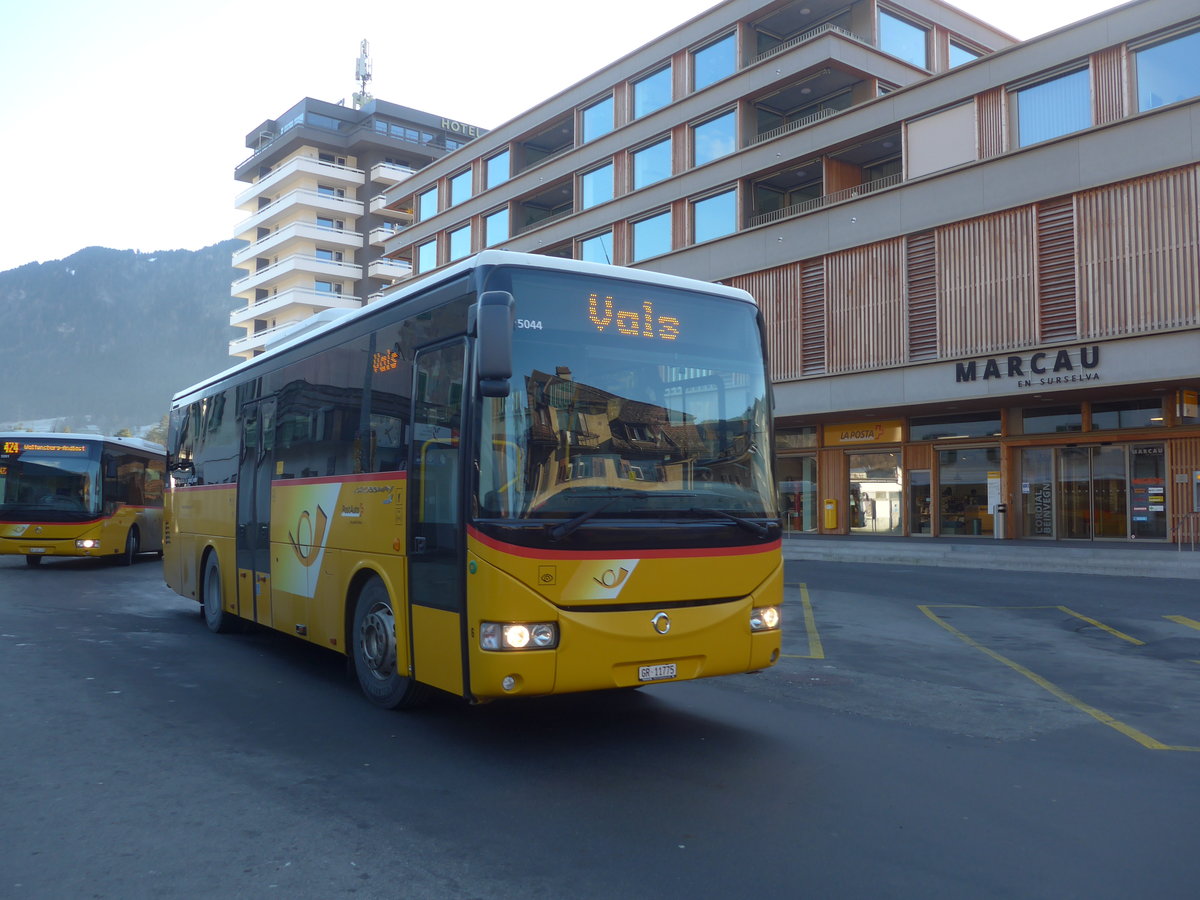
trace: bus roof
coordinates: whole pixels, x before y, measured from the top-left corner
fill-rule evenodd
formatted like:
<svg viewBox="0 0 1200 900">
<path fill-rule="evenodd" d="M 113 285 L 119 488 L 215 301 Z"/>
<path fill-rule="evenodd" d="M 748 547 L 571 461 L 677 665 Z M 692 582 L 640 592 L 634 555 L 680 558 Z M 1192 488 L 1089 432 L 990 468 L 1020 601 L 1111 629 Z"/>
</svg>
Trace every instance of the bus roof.
<svg viewBox="0 0 1200 900">
<path fill-rule="evenodd" d="M 38 440 L 54 440 L 95 443 L 110 443 L 129 447 L 165 456 L 166 450 L 162 445 L 139 438 L 113 436 L 85 433 L 65 433 L 16 431 L 0 433 L 0 437 L 8 439 L 17 439 L 21 441 Z"/>
<path fill-rule="evenodd" d="M 286 350 L 320 336 L 362 316 L 373 314 L 386 307 L 403 302 L 412 296 L 453 280 L 476 268 L 502 266 L 545 269 L 634 281 L 642 283 L 705 293 L 755 304 L 754 298 L 746 291 L 720 284 L 645 270 L 514 251 L 489 249 L 482 251 L 447 268 L 393 292 L 379 302 L 349 311 L 328 310 L 297 323 L 293 330 L 283 335 L 258 356 L 245 360 L 175 393 L 172 402 L 222 380 L 239 370 L 258 364 Z"/>
</svg>

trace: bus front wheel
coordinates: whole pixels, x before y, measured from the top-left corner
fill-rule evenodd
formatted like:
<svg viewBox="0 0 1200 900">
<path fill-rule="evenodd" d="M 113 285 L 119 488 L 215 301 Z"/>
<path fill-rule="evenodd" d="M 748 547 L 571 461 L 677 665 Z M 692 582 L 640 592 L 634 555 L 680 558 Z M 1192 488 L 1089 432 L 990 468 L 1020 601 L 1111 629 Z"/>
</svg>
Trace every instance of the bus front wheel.
<svg viewBox="0 0 1200 900">
<path fill-rule="evenodd" d="M 352 627 L 352 653 L 354 669 L 362 691 L 372 703 L 387 709 L 416 707 L 428 699 L 428 687 L 400 673 L 397 664 L 398 652 L 394 610 L 386 587 L 378 577 L 371 577 L 362 587 L 358 595 Z"/>
<path fill-rule="evenodd" d="M 233 630 L 235 617 L 223 609 L 223 594 L 219 563 L 215 552 L 211 552 L 206 558 L 203 568 L 203 575 L 201 583 L 201 596 L 202 610 L 206 625 L 213 633 L 226 633 Z"/>
<path fill-rule="evenodd" d="M 119 566 L 130 566 L 140 551 L 140 536 L 136 526 L 130 528 L 127 534 L 124 551 L 114 559 Z"/>
</svg>

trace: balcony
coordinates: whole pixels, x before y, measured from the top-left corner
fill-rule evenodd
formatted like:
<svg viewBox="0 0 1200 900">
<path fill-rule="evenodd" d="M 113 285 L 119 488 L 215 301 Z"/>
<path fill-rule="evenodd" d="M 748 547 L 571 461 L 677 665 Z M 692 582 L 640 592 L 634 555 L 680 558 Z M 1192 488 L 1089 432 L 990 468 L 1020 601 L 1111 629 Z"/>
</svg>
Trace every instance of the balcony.
<svg viewBox="0 0 1200 900">
<path fill-rule="evenodd" d="M 370 181 L 391 186 L 399 183 L 414 175 L 416 170 L 407 167 L 389 163 L 378 163 L 370 169 Z"/>
<path fill-rule="evenodd" d="M 746 63 L 747 67 L 758 63 L 826 34 L 837 34 L 864 44 L 871 45 L 871 41 L 835 23 L 829 22 L 786 39 L 754 56 Z"/>
<path fill-rule="evenodd" d="M 229 321 L 232 326 L 246 325 L 256 318 L 285 316 L 291 320 L 298 315 L 305 317 L 319 310 L 332 308 L 347 309 L 355 309 L 361 306 L 360 299 L 354 295 L 333 293 L 302 288 L 293 288 L 231 311 Z"/>
<path fill-rule="evenodd" d="M 282 323 L 270 328 L 231 341 L 229 345 L 229 356 L 239 356 L 249 358 L 257 351 L 261 351 L 265 349 L 268 342 L 292 329 L 303 320 L 303 317 L 296 320 Z"/>
<path fill-rule="evenodd" d="M 412 265 L 407 261 L 382 258 L 373 261 L 368 264 L 368 276 L 379 280 L 398 281 L 410 277 L 412 273 Z"/>
<path fill-rule="evenodd" d="M 356 232 L 330 228 L 306 222 L 296 222 L 285 226 L 257 241 L 234 252 L 231 263 L 236 267 L 245 265 L 258 256 L 286 254 L 300 248 L 290 246 L 294 244 L 303 244 L 305 249 L 312 250 L 314 243 L 330 246 L 344 247 L 356 250 L 362 247 L 362 235 Z"/>
<path fill-rule="evenodd" d="M 313 157 L 298 156 L 281 165 L 238 194 L 235 202 L 236 208 L 250 210 L 254 209 L 257 198 L 265 193 L 273 193 L 293 187 L 301 181 L 310 181 L 314 178 L 325 184 L 343 187 L 352 187 L 364 185 L 367 178 L 362 170 L 323 161 Z"/>
<path fill-rule="evenodd" d="M 354 218 L 363 215 L 363 205 L 360 201 L 322 192 L 304 189 L 298 189 L 285 194 L 236 225 L 234 235 L 240 237 L 249 232 L 256 232 L 258 228 L 270 226 L 284 220 L 289 215 L 295 215 L 298 210 L 314 210 L 328 212 L 335 216 Z"/>
<path fill-rule="evenodd" d="M 750 218 L 747 227 L 755 227 L 799 215 L 895 186 L 902 182 L 902 175 L 897 173 L 817 197 L 788 205 Z"/>
<path fill-rule="evenodd" d="M 394 206 L 389 206 L 389 201 L 395 200 L 386 194 L 380 194 L 371 198 L 369 202 L 369 211 L 394 220 L 403 225 L 411 225 L 414 220 L 414 212 L 412 208 L 398 203 Z"/>
<path fill-rule="evenodd" d="M 382 247 L 385 246 L 386 242 L 405 228 L 397 223 L 390 223 L 372 229 L 369 233 L 368 238 L 369 245 Z"/>
<path fill-rule="evenodd" d="M 362 278 L 362 267 L 357 264 L 324 259 L 306 255 L 296 254 L 285 258 L 274 264 L 266 266 L 232 283 L 231 288 L 231 296 L 237 297 L 268 283 L 292 274 L 310 275 L 321 280 L 328 278 L 346 281 L 356 281 Z"/>
</svg>

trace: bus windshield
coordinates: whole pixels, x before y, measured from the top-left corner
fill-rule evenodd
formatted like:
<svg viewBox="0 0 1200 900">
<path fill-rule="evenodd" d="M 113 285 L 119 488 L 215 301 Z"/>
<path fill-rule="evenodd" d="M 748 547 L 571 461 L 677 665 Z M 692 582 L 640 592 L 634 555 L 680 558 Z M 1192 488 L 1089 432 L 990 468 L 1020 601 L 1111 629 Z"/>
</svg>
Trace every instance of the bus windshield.
<svg viewBox="0 0 1200 900">
<path fill-rule="evenodd" d="M 22 442 L 19 455 L 7 457 L 0 465 L 0 519 L 28 521 L 33 520 L 71 522 L 94 518 L 101 514 L 101 493 L 99 448 L 82 443 L 76 444 Z"/>
<path fill-rule="evenodd" d="M 533 270 L 513 270 L 511 291 L 516 300 L 512 390 L 507 398 L 483 401 L 476 510 L 480 518 L 583 521 L 578 517 L 651 518 L 726 517 L 741 520 L 776 517 L 770 470 L 770 411 L 756 308 L 750 303 L 658 285 Z"/>
</svg>

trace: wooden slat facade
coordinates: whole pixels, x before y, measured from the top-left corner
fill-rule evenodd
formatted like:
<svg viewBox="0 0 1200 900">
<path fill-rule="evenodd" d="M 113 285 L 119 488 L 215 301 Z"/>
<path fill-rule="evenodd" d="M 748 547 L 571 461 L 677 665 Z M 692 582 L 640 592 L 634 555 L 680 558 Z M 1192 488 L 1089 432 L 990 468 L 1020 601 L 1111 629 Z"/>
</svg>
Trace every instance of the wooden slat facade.
<svg viewBox="0 0 1200 900">
<path fill-rule="evenodd" d="M 1037 271 L 1038 327 L 1041 342 L 1075 339 L 1078 335 L 1075 218 L 1074 202 L 1071 196 L 1043 202 L 1037 205 Z"/>
<path fill-rule="evenodd" d="M 1006 150 L 1005 96 L 1003 88 L 995 88 L 977 96 L 976 100 L 979 158 L 986 159 L 998 156 Z"/>
<path fill-rule="evenodd" d="M 1125 116 L 1125 98 L 1128 93 L 1125 88 L 1125 51 L 1123 46 L 1117 46 L 1093 54 L 1091 60 L 1093 119 L 1094 125 L 1102 125 L 1117 121 Z"/>
<path fill-rule="evenodd" d="M 905 361 L 906 341 L 906 319 L 904 303 L 904 240 L 896 239 L 832 254 L 827 259 L 828 266 L 826 344 L 830 373 L 836 373 L 898 365 Z"/>
<path fill-rule="evenodd" d="M 1034 279 L 1034 220 L 1032 207 L 1025 207 L 940 228 L 937 232 L 937 260 L 939 291 L 939 356 L 951 358 L 986 354 L 1035 344 L 1037 339 Z"/>
<path fill-rule="evenodd" d="M 1080 339 L 1089 339 L 1200 325 L 1200 165 L 1077 194 L 1080 315 Z"/>
<path fill-rule="evenodd" d="M 932 360 L 937 357 L 938 345 L 936 239 L 933 231 L 908 236 L 906 243 L 906 280 L 908 311 L 908 361 Z"/>
<path fill-rule="evenodd" d="M 823 374 L 828 368 L 826 353 L 826 329 L 825 266 L 823 260 L 808 260 L 801 264 L 802 365 L 802 373 L 806 375 Z"/>
</svg>

